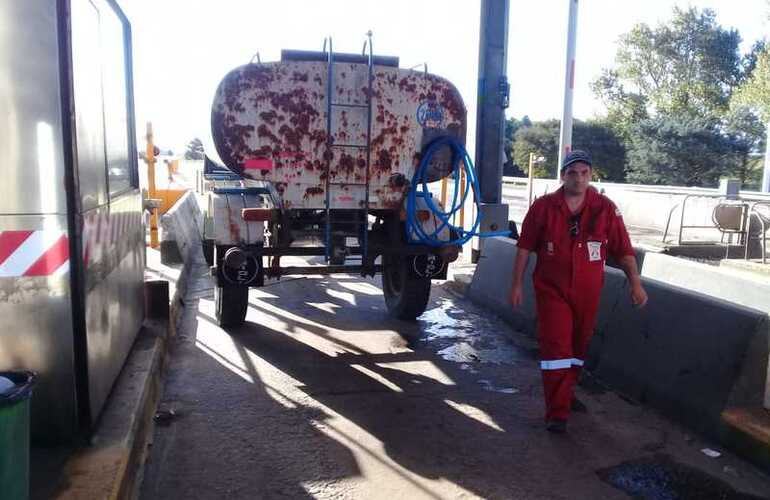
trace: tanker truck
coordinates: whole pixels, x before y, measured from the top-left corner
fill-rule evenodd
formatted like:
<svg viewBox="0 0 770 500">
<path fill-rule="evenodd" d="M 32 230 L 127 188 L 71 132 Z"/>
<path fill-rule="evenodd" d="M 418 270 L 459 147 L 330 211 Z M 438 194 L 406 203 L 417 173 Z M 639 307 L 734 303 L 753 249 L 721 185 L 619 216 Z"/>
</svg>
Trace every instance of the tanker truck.
<svg viewBox="0 0 770 500">
<path fill-rule="evenodd" d="M 221 326 L 237 326 L 245 320 L 249 289 L 286 275 L 382 274 L 382 289 L 389 314 L 399 319 L 414 320 L 428 305 L 432 279 L 446 279 L 447 265 L 457 259 L 461 244 L 472 234 L 452 224 L 455 211 L 475 189 L 471 172 L 467 190 L 455 193 L 452 210 L 445 210 L 429 191 L 428 184 L 448 176 L 469 161 L 463 147 L 466 133 L 466 109 L 458 91 L 448 80 L 424 71 L 401 69 L 397 57 L 373 56 L 370 37 L 362 54 L 335 53 L 328 38 L 321 52 L 283 50 L 279 62 L 252 62 L 229 71 L 219 85 L 212 104 L 211 127 L 213 143 L 222 162 L 234 175 L 213 175 L 208 184 L 206 213 L 212 224 L 203 237 L 215 283 L 216 319 Z M 299 266 L 284 265 L 288 256 L 314 257 L 316 264 Z"/>
</svg>

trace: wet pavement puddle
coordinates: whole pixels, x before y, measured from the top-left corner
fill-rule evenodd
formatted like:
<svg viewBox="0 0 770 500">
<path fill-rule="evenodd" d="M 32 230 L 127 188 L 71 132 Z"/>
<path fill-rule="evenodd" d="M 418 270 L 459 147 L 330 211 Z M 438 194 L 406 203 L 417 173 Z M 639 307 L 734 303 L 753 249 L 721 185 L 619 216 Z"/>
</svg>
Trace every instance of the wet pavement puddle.
<svg viewBox="0 0 770 500">
<path fill-rule="evenodd" d="M 483 379 L 476 381 L 481 385 L 484 390 L 492 392 L 497 392 L 507 394 L 515 394 L 519 392 L 519 390 L 515 388 L 509 387 L 498 387 L 494 385 L 491 381 Z"/>
<path fill-rule="evenodd" d="M 473 372 L 466 364 L 473 363 L 513 364 L 522 359 L 531 359 L 530 355 L 514 345 L 501 330 L 505 326 L 480 314 L 460 308 L 452 300 L 441 298 L 438 306 L 425 312 L 419 319 L 424 335 L 422 341 L 433 345 L 438 348 L 437 353 L 446 360 L 463 364 L 462 368 Z"/>
<path fill-rule="evenodd" d="M 635 499 L 644 500 L 756 500 L 760 497 L 738 492 L 724 481 L 695 468 L 676 462 L 668 456 L 660 454 L 652 457 L 626 462 L 613 467 L 596 471 L 600 478 L 611 485 L 625 492 Z"/>
</svg>

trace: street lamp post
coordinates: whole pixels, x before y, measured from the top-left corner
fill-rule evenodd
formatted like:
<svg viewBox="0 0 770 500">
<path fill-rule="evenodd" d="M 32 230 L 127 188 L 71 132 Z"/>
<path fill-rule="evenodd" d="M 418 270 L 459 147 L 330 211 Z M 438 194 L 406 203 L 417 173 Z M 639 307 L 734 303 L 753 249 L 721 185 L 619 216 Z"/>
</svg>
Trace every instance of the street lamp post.
<svg viewBox="0 0 770 500">
<path fill-rule="evenodd" d="M 533 197 L 533 191 L 534 169 L 535 164 L 543 163 L 546 158 L 537 156 L 533 153 L 529 153 L 529 158 L 528 181 L 528 207 L 532 205 Z"/>
</svg>

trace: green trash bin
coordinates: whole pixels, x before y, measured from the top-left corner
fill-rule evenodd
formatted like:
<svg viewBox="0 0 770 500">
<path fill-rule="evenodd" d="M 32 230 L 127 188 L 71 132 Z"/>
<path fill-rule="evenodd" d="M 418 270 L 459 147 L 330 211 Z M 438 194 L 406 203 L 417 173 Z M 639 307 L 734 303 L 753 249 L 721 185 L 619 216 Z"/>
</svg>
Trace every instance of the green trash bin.
<svg viewBox="0 0 770 500">
<path fill-rule="evenodd" d="M 16 371 L 12 372 L 0 372 L 0 497 L 4 500 L 27 500 L 29 496 L 30 412 L 30 402 L 35 376 L 32 372 Z"/>
</svg>

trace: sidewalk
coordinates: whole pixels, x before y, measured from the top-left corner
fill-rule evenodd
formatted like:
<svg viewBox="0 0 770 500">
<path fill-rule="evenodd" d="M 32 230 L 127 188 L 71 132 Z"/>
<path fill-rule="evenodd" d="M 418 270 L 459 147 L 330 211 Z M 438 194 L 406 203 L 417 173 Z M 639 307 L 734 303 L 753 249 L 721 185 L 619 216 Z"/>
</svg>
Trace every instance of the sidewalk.
<svg viewBox="0 0 770 500">
<path fill-rule="evenodd" d="M 30 497 L 34 499 L 106 499 L 133 498 L 135 485 L 139 484 L 147 441 L 152 435 L 153 417 L 161 389 L 161 379 L 168 337 L 173 333 L 173 324 L 167 319 L 148 319 L 139 334 L 106 403 L 92 436 L 87 443 L 56 447 L 33 446 L 31 450 L 31 474 Z M 182 269 L 161 265 L 159 252 L 148 248 L 145 280 L 168 280 L 171 298 L 171 318 L 177 313 L 178 294 L 185 286 L 185 277 Z"/>
</svg>

